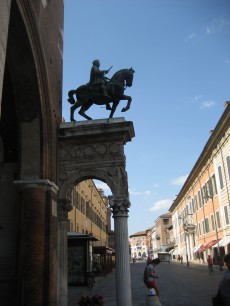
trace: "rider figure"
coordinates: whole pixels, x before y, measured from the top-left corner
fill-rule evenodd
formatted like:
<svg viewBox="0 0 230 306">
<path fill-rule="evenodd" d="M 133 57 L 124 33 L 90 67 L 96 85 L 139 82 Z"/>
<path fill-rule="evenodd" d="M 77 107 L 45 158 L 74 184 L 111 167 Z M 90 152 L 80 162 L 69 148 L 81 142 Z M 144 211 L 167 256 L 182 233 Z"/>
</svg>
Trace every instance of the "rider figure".
<svg viewBox="0 0 230 306">
<path fill-rule="evenodd" d="M 98 60 L 94 60 L 92 63 L 93 65 L 91 69 L 90 76 L 90 80 L 88 84 L 89 85 L 98 86 L 100 89 L 100 91 L 105 98 L 110 101 L 111 99 L 111 98 L 108 94 L 107 90 L 107 86 L 108 82 L 106 76 L 105 78 L 105 74 L 107 74 L 111 68 L 107 70 L 101 70 L 99 69 L 100 65 L 100 61 Z M 105 108 L 110 109 L 109 103 L 106 103 L 107 107 Z"/>
</svg>

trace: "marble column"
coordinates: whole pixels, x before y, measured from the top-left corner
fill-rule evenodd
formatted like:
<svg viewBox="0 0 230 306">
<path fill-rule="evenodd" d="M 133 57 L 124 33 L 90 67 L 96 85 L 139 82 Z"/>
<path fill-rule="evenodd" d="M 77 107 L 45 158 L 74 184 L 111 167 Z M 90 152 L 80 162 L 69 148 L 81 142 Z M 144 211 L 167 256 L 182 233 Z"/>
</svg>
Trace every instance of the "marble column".
<svg viewBox="0 0 230 306">
<path fill-rule="evenodd" d="M 68 246 L 67 242 L 68 220 L 68 212 L 73 209 L 72 208 L 71 201 L 69 200 L 64 199 L 58 201 L 58 220 L 59 218 L 58 225 L 58 302 L 57 306 L 67 306 L 68 304 L 68 261 L 67 263 L 68 257 Z"/>
<path fill-rule="evenodd" d="M 114 221 L 115 243 L 116 268 L 115 270 L 116 282 L 116 293 L 117 305 L 122 306 L 132 306 L 131 289 L 130 266 L 129 253 L 128 227 L 128 221 L 127 223 L 128 213 L 128 209 L 130 205 L 129 199 L 127 197 L 117 196 L 110 196 L 109 201 L 110 207 L 112 208 Z"/>
</svg>

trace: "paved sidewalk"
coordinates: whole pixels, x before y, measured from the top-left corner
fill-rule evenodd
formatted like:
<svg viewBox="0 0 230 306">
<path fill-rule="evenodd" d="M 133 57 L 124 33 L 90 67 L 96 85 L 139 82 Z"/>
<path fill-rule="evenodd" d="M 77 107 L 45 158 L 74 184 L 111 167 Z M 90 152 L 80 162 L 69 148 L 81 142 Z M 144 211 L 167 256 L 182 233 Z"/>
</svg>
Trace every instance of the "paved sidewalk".
<svg viewBox="0 0 230 306">
<path fill-rule="evenodd" d="M 96 277 L 95 279 L 96 283 L 95 283 L 93 288 L 90 292 L 87 286 L 69 286 L 68 289 L 68 306 L 76 306 L 78 305 L 78 301 L 82 296 L 86 296 L 91 297 L 95 295 L 102 295 L 106 306 L 116 306 L 116 298 L 115 277 L 115 271 L 113 271 L 113 272 L 105 277 Z"/>
</svg>

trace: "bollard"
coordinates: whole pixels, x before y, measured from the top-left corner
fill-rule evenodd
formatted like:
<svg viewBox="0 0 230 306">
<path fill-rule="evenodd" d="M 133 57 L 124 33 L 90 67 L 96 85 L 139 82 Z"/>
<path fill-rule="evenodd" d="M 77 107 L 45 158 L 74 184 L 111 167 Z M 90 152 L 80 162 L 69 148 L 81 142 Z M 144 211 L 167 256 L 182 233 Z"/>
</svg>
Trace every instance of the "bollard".
<svg viewBox="0 0 230 306">
<path fill-rule="evenodd" d="M 148 289 L 146 299 L 146 306 L 162 306 L 159 300 L 158 296 L 156 296 L 155 291 L 153 288 L 149 288 L 151 289 Z"/>
</svg>

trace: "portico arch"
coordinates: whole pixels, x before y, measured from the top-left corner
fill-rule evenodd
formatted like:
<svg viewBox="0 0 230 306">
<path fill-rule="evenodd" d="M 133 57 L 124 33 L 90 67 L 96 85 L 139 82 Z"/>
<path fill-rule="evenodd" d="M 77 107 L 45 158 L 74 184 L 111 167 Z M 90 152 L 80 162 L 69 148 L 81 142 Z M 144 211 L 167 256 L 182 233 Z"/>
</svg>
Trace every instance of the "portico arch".
<svg viewBox="0 0 230 306">
<path fill-rule="evenodd" d="M 129 199 L 127 174 L 125 169 L 126 161 L 124 150 L 124 145 L 134 137 L 134 131 L 132 122 L 126 122 L 123 117 L 114 119 L 97 120 L 80 123 L 71 123 L 61 124 L 58 132 L 59 138 L 59 200 L 58 204 L 59 226 L 59 259 L 60 275 L 59 292 L 62 292 L 62 305 L 65 305 L 65 299 L 67 295 L 67 262 L 63 261 L 67 256 L 67 246 L 66 248 L 68 211 L 72 210 L 71 195 L 73 187 L 81 181 L 88 179 L 97 179 L 103 181 L 110 187 L 112 194 L 109 198 L 109 203 L 113 213 L 115 234 L 116 270 L 116 283 L 117 305 L 122 306 L 131 306 L 131 285 L 129 259 L 128 228 L 127 221 L 130 204 Z"/>
<path fill-rule="evenodd" d="M 113 168 L 113 170 L 116 174 L 115 176 L 108 173 L 108 169 L 106 168 L 101 169 L 97 168 L 79 169 L 73 172 L 65 181 L 60 189 L 59 198 L 69 200 L 73 187 L 82 181 L 88 179 L 96 179 L 102 181 L 107 184 L 110 188 L 113 195 L 122 195 L 126 197 L 128 197 L 128 191 L 127 178 L 126 173 L 123 168 L 119 167 L 120 168 Z"/>
</svg>

